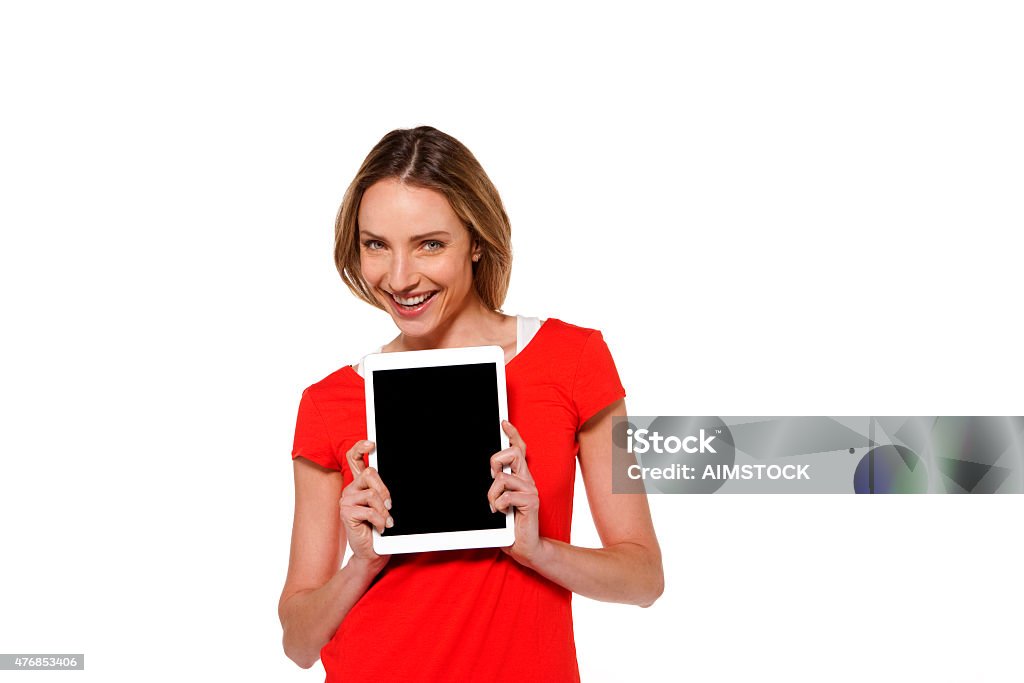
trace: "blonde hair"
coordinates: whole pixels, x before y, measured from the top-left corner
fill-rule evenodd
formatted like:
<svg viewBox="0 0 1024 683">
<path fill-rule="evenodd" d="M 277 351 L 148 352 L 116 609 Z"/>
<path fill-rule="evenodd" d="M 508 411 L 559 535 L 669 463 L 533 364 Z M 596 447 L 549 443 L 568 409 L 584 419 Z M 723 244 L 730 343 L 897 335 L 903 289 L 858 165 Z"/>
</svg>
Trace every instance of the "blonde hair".
<svg viewBox="0 0 1024 683">
<path fill-rule="evenodd" d="M 481 247 L 480 260 L 473 263 L 474 288 L 488 309 L 499 311 L 507 293 L 512 266 L 511 226 L 498 192 L 473 154 L 458 140 L 430 126 L 421 126 L 413 129 L 397 129 L 386 134 L 369 153 L 346 191 L 336 219 L 334 255 L 337 268 L 343 281 L 357 297 L 378 308 L 385 309 L 374 296 L 371 288 L 362 275 L 360 265 L 358 210 L 365 191 L 379 181 L 392 178 L 411 185 L 434 190 L 444 195 L 454 211 Z"/>
</svg>

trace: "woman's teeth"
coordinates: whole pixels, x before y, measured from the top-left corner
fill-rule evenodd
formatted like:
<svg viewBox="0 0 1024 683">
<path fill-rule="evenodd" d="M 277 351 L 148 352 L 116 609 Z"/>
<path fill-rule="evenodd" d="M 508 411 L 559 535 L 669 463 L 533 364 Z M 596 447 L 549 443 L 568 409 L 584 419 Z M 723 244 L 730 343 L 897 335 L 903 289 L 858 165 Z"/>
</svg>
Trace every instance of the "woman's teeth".
<svg viewBox="0 0 1024 683">
<path fill-rule="evenodd" d="M 395 301 L 400 304 L 407 307 L 413 307 L 422 303 L 436 294 L 436 291 L 416 297 L 408 299 L 401 298 L 396 295 L 392 295 Z"/>
</svg>

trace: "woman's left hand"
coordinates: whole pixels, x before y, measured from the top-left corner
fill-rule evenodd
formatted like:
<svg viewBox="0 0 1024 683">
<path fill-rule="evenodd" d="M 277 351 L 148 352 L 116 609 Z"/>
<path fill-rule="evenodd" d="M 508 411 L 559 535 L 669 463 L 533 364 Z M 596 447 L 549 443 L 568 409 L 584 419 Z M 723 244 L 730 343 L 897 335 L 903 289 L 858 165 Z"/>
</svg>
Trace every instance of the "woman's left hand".
<svg viewBox="0 0 1024 683">
<path fill-rule="evenodd" d="M 488 500 L 493 508 L 505 514 L 511 505 L 514 509 L 515 543 L 509 547 L 503 547 L 502 551 L 528 567 L 541 548 L 541 540 L 539 533 L 539 495 L 526 461 L 526 445 L 516 428 L 506 420 L 502 422 L 502 428 L 509 437 L 510 447 L 495 454 L 490 460 L 491 472 L 494 482 L 488 492 Z M 511 465 L 511 473 L 505 473 L 502 468 L 506 465 Z"/>
</svg>

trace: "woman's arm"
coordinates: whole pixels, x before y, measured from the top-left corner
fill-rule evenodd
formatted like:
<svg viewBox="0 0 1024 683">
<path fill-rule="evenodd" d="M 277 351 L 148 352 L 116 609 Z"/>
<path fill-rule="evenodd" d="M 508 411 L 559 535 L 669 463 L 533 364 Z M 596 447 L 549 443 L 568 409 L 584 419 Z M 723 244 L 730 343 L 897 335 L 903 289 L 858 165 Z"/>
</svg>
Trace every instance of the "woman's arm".
<svg viewBox="0 0 1024 683">
<path fill-rule="evenodd" d="M 534 499 L 529 495 L 533 477 L 525 484 L 507 475 L 492 491 L 505 490 L 509 501 L 517 507 L 517 541 L 509 553 L 520 562 L 552 581 L 578 594 L 598 600 L 650 606 L 663 593 L 664 581 L 660 548 L 656 538 L 646 498 L 643 494 L 612 494 L 612 417 L 626 415 L 625 402 L 620 399 L 589 419 L 579 433 L 581 470 L 593 518 L 604 548 L 598 549 L 581 548 L 559 541 L 537 536 L 531 539 L 530 524 L 520 522 L 519 502 L 525 503 L 526 513 L 536 515 L 536 508 L 529 510 Z M 526 448 L 518 434 L 510 434 L 510 442 L 525 452 Z M 496 457 L 494 462 L 503 464 L 503 458 Z"/>
<path fill-rule="evenodd" d="M 320 650 L 332 637 L 348 612 L 365 592 L 374 578 L 388 561 L 387 557 L 372 559 L 352 557 L 343 569 L 339 569 L 347 542 L 345 529 L 340 520 L 339 501 L 342 495 L 342 474 L 300 457 L 294 460 L 295 492 L 295 511 L 288 574 L 279 604 L 279 616 L 284 630 L 283 644 L 286 655 L 303 668 L 309 668 L 318 660 Z"/>
</svg>

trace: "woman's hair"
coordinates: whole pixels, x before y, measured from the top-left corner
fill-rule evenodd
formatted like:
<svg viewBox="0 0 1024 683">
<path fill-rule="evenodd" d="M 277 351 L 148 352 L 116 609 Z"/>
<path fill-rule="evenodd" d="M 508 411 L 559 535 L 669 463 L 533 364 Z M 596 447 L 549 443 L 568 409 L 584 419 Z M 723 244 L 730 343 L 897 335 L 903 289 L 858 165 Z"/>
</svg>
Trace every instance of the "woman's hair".
<svg viewBox="0 0 1024 683">
<path fill-rule="evenodd" d="M 379 181 L 394 178 L 405 184 L 434 190 L 445 196 L 452 208 L 481 247 L 480 260 L 473 263 L 474 286 L 484 304 L 491 310 L 499 310 L 506 296 L 511 274 L 511 227 L 498 192 L 473 154 L 458 140 L 430 126 L 421 126 L 413 129 L 397 129 L 386 134 L 369 153 L 344 195 L 335 226 L 335 262 L 343 281 L 356 296 L 374 306 L 383 309 L 362 275 L 360 265 L 358 210 L 365 191 Z"/>
</svg>

